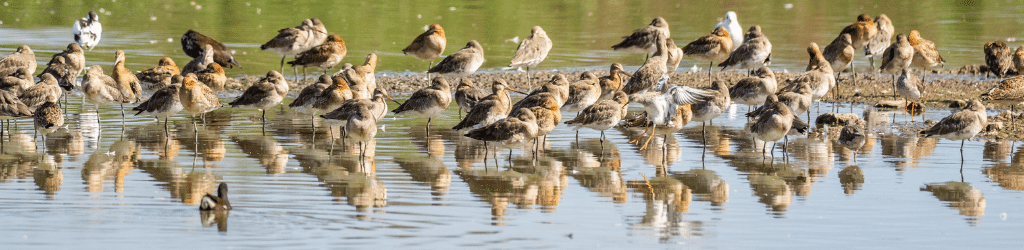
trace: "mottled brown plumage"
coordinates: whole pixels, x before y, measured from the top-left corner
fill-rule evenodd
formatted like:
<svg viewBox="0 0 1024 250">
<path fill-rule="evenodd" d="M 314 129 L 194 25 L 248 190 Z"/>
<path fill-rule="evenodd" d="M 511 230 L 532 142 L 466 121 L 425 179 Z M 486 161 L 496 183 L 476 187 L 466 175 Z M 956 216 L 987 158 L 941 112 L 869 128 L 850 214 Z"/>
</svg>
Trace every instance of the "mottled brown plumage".
<svg viewBox="0 0 1024 250">
<path fill-rule="evenodd" d="M 82 81 L 83 92 L 93 104 L 97 106 L 103 105 L 128 103 L 132 100 L 125 96 L 113 78 L 104 74 L 102 67 L 98 65 L 93 65 L 87 72 Z"/>
<path fill-rule="evenodd" d="M 206 69 L 196 72 L 197 80 L 205 84 L 210 87 L 212 91 L 218 92 L 223 91 L 227 80 L 227 78 L 223 69 L 219 64 L 209 64 Z"/>
<path fill-rule="evenodd" d="M 401 51 L 406 55 L 412 55 L 421 60 L 427 60 L 432 61 L 438 57 L 444 52 L 446 45 L 446 39 L 444 29 L 438 24 L 432 24 L 425 32 L 419 35 L 405 48 Z"/>
<path fill-rule="evenodd" d="M 39 106 L 46 102 L 56 102 L 64 94 L 60 87 L 56 78 L 46 72 L 40 77 L 41 81 L 35 85 L 23 91 L 18 97 L 24 103 L 32 110 L 36 110 Z"/>
<path fill-rule="evenodd" d="M 734 45 L 731 36 L 733 35 L 728 32 L 725 27 L 717 27 L 709 35 L 703 36 L 691 42 L 682 48 L 683 53 L 687 56 L 689 56 L 701 61 L 708 61 L 712 66 L 715 61 L 722 61 L 728 57 Z M 712 67 L 709 65 L 709 72 Z"/>
<path fill-rule="evenodd" d="M 510 64 L 507 66 L 512 67 L 526 67 L 528 68 L 535 67 L 546 58 L 553 45 L 552 41 L 548 37 L 545 31 L 539 26 L 534 26 L 531 31 L 531 35 L 520 42 Z"/>
<path fill-rule="evenodd" d="M 129 103 L 134 103 L 142 100 L 142 87 L 139 80 L 132 71 L 125 67 L 125 58 L 123 50 L 117 50 L 115 53 L 115 62 L 111 77 L 113 78 L 118 88 L 122 93 L 123 96 L 129 100 Z"/>
<path fill-rule="evenodd" d="M 577 112 L 597 102 L 601 96 L 602 90 L 597 76 L 590 72 L 584 72 L 581 76 L 580 80 L 571 84 L 570 85 L 568 99 L 562 107 L 561 109 L 570 112 Z"/>
<path fill-rule="evenodd" d="M 984 45 L 985 61 L 988 68 L 986 75 L 990 72 L 998 77 L 1002 77 L 1009 73 L 1010 70 L 1015 70 L 1013 63 L 1013 54 L 1005 43 L 998 41 L 989 42 Z"/>
<path fill-rule="evenodd" d="M 181 69 L 181 74 L 186 75 L 190 73 L 196 73 L 200 71 L 205 70 L 209 64 L 216 63 L 213 59 L 214 52 L 212 46 L 206 44 L 202 53 L 202 56 L 194 58 Z"/>
<path fill-rule="evenodd" d="M 909 43 L 908 36 L 902 33 L 896 36 L 896 41 L 887 48 L 884 53 L 881 62 L 880 69 L 883 73 L 896 74 L 909 67 L 914 57 L 915 51 L 913 46 Z"/>
<path fill-rule="evenodd" d="M 851 44 L 856 49 L 860 49 L 867 45 L 873 37 L 877 35 L 878 31 L 877 26 L 870 16 L 861 13 L 857 18 L 857 22 L 849 25 L 840 32 L 840 35 L 845 34 L 849 34 L 851 38 Z"/>
<path fill-rule="evenodd" d="M 23 91 L 28 88 L 32 87 L 34 84 L 34 77 L 28 73 L 28 69 L 24 68 L 19 68 L 10 74 L 11 75 L 0 76 L 0 90 L 8 91 L 18 96 Z"/>
<path fill-rule="evenodd" d="M 358 114 L 362 108 L 368 109 L 376 120 L 378 122 L 384 118 L 388 110 L 386 101 L 388 100 L 395 101 L 382 89 L 377 89 L 372 99 L 349 99 L 345 101 L 337 108 L 320 116 L 325 119 L 325 123 L 331 126 L 345 126 L 349 119 L 351 117 Z"/>
<path fill-rule="evenodd" d="M 525 105 L 524 100 L 527 100 L 531 96 L 543 93 L 550 93 L 554 99 L 560 106 L 565 104 L 569 96 L 569 83 L 565 76 L 561 74 L 557 74 L 552 77 L 550 81 L 538 88 L 530 92 L 527 96 L 528 97 L 513 105 L 512 112 L 521 108 L 528 108 L 533 106 L 532 104 L 529 106 L 521 106 Z"/>
<path fill-rule="evenodd" d="M 474 106 L 484 98 L 491 95 L 481 88 L 477 88 L 469 79 L 461 79 L 459 84 L 456 87 L 456 91 L 454 95 L 454 99 L 459 107 L 460 112 L 468 112 L 473 109 Z"/>
<path fill-rule="evenodd" d="M 366 56 L 364 64 L 351 66 L 351 70 L 346 70 L 345 75 L 347 80 L 351 85 L 354 82 L 360 82 L 366 85 L 367 92 L 367 99 L 377 88 L 375 75 L 375 71 L 377 64 L 378 57 L 375 53 L 371 53 Z"/>
<path fill-rule="evenodd" d="M 912 65 L 927 69 L 944 66 L 945 61 L 939 53 L 935 44 L 931 41 L 921 38 L 920 33 L 916 30 L 912 30 L 908 37 L 908 42 L 914 49 L 914 55 Z"/>
<path fill-rule="evenodd" d="M 33 51 L 26 45 L 22 45 L 17 48 L 15 53 L 6 56 L 0 59 L 0 75 L 9 75 L 19 69 L 26 69 L 29 75 L 34 75 L 37 67 L 37 62 Z"/>
<path fill-rule="evenodd" d="M 282 102 L 289 89 L 289 85 L 283 76 L 276 71 L 270 70 L 264 78 L 250 86 L 244 93 L 228 104 L 234 107 L 247 107 L 256 108 L 263 111 L 261 118 L 265 121 L 265 111 L 270 108 Z"/>
<path fill-rule="evenodd" d="M 232 51 L 223 44 L 216 40 L 191 29 L 181 36 L 181 41 L 183 52 L 190 57 L 193 58 L 201 57 L 205 45 L 209 45 L 213 47 L 214 53 L 213 60 L 222 67 L 234 68 L 232 66 L 240 66 L 236 60 L 234 59 Z"/>
<path fill-rule="evenodd" d="M 432 78 L 432 85 L 416 91 L 412 96 L 398 107 L 391 111 L 397 115 L 408 115 L 414 117 L 428 117 L 427 129 L 429 130 L 429 125 L 432 118 L 448 107 L 452 100 L 451 95 L 450 86 L 445 78 L 437 77 Z"/>
<path fill-rule="evenodd" d="M 776 77 L 773 71 L 766 67 L 761 67 L 755 71 L 754 76 L 746 78 L 741 80 L 731 87 L 729 93 L 730 97 L 733 101 L 751 106 L 763 103 L 768 95 L 775 93 L 777 89 L 777 84 Z"/>
<path fill-rule="evenodd" d="M 644 92 L 656 87 L 658 83 L 663 81 L 667 76 L 667 67 L 666 69 L 667 54 L 666 39 L 661 39 L 655 43 L 657 43 L 657 50 L 638 70 L 634 72 L 628 82 L 620 89 L 627 94 L 632 94 Z"/>
<path fill-rule="evenodd" d="M 1006 105 L 1015 105 L 1024 104 L 1024 76 L 1013 76 L 1000 81 L 998 85 L 990 89 L 984 94 L 981 95 L 982 100 L 988 102 L 993 102 Z"/>
<path fill-rule="evenodd" d="M 623 83 L 623 78 L 619 75 L 624 75 L 632 78 L 632 75 L 624 70 L 622 65 L 618 63 L 613 63 L 610 67 L 608 76 L 603 76 L 599 78 L 599 82 L 601 89 L 602 93 L 599 100 L 611 100 L 613 97 L 615 92 L 621 90 Z"/>
<path fill-rule="evenodd" d="M 331 76 L 326 74 L 319 77 L 318 81 L 303 88 L 295 99 L 288 105 L 290 109 L 294 110 L 299 113 L 306 114 L 315 114 L 316 111 L 313 107 L 314 104 L 324 90 L 325 90 L 330 86 L 334 84 L 334 82 Z M 347 82 L 345 85 L 347 90 Z M 352 95 L 350 91 L 348 95 Z"/>
<path fill-rule="evenodd" d="M 324 81 L 329 81 L 330 85 L 316 96 L 313 102 L 312 108 L 319 112 L 329 112 L 338 108 L 346 101 L 353 98 L 353 95 L 349 88 L 348 84 L 340 78 L 334 78 L 330 80 L 324 79 Z M 333 80 L 337 79 L 337 81 Z"/>
<path fill-rule="evenodd" d="M 874 68 L 874 59 L 878 56 L 882 56 L 884 52 L 890 45 L 892 37 L 895 33 L 894 27 L 891 20 L 883 13 L 876 17 L 874 21 L 876 25 L 877 34 L 871 38 L 864 48 L 865 55 L 869 58 L 871 67 Z"/>
<path fill-rule="evenodd" d="M 0 91 L 0 119 L 4 120 L 22 118 L 32 116 L 33 114 L 29 107 L 24 103 L 16 96 L 12 93 L 5 91 Z"/>
<path fill-rule="evenodd" d="M 76 79 L 84 68 L 85 66 L 84 50 L 77 44 L 71 42 L 63 52 L 55 54 L 47 64 L 47 66 L 38 77 L 45 73 L 48 73 L 52 75 L 58 80 L 58 84 L 66 91 L 69 91 L 78 85 Z"/>
<path fill-rule="evenodd" d="M 295 56 L 296 59 L 287 63 L 293 66 L 302 66 L 305 73 L 305 67 L 312 67 L 324 70 L 325 72 L 340 63 L 347 53 L 346 43 L 337 34 L 328 35 L 327 41 L 321 44 L 303 52 Z"/>
<path fill-rule="evenodd" d="M 299 26 L 281 29 L 275 37 L 263 44 L 260 48 L 265 51 L 270 50 L 282 56 L 281 63 L 281 71 L 283 71 L 284 59 L 288 56 L 294 56 L 324 42 L 320 36 L 326 37 L 326 30 L 321 23 L 320 25 L 314 24 L 321 21 L 315 18 L 302 20 L 302 22 Z"/>
<path fill-rule="evenodd" d="M 467 75 L 475 73 L 485 60 L 483 47 L 475 40 L 471 40 L 464 48 L 446 57 L 435 66 L 428 70 L 428 73 Z"/>
<path fill-rule="evenodd" d="M 189 112 L 193 117 L 197 114 L 201 114 L 213 111 L 221 107 L 221 103 L 214 92 L 207 86 L 197 80 L 195 74 L 187 74 L 184 78 L 178 92 L 179 99 L 185 111 Z"/>
<path fill-rule="evenodd" d="M 604 131 L 618 124 L 624 116 L 626 112 L 626 107 L 629 101 L 629 97 L 623 91 L 617 91 L 612 100 L 602 100 L 581 111 L 574 119 L 564 122 L 567 125 L 572 126 L 577 130 L 582 127 L 590 128 L 601 132 L 602 143 L 604 136 Z"/>
<path fill-rule="evenodd" d="M 753 25 L 744 36 L 744 42 L 735 50 L 731 52 L 726 60 L 718 64 L 723 70 L 729 67 L 733 67 L 741 69 L 751 69 L 758 68 L 770 63 L 770 59 L 772 50 L 772 46 L 767 36 L 763 34 L 759 25 Z"/>
<path fill-rule="evenodd" d="M 508 83 L 501 79 L 496 79 L 492 84 L 492 94 L 486 97 L 474 106 L 458 124 L 451 129 L 456 130 L 462 130 L 475 128 L 489 125 L 506 117 L 510 111 L 512 104 L 510 96 Z"/>
<path fill-rule="evenodd" d="M 562 118 L 561 111 L 557 103 L 551 102 L 547 102 L 541 106 L 531 107 L 529 110 L 534 113 L 538 129 L 536 137 L 545 136 L 555 128 L 560 123 Z"/>
<path fill-rule="evenodd" d="M 180 70 L 171 57 L 163 57 L 158 61 L 158 66 L 148 69 L 136 74 L 136 76 L 142 84 L 144 89 L 149 90 L 158 90 L 169 85 L 173 76 L 181 74 Z"/>
<path fill-rule="evenodd" d="M 1013 60 L 1015 69 L 1018 74 L 1024 74 L 1024 45 L 1021 45 L 1021 46 L 1017 48 L 1013 56 Z"/>
<path fill-rule="evenodd" d="M 852 37 L 847 33 L 841 34 L 827 46 L 822 51 L 822 55 L 827 62 L 828 60 L 833 72 L 840 72 L 840 73 L 850 66 L 854 58 L 856 50 L 852 45 Z"/>
<path fill-rule="evenodd" d="M 152 115 L 156 117 L 158 121 L 162 118 L 165 122 L 165 130 L 167 127 L 167 119 L 171 116 L 184 109 L 179 97 L 179 90 L 184 77 L 178 76 L 175 77 L 177 82 L 175 84 L 171 84 L 155 92 L 149 99 L 132 109 L 133 111 L 137 111 L 136 116 L 143 114 Z"/>
<path fill-rule="evenodd" d="M 635 30 L 631 35 L 622 37 L 623 40 L 619 43 L 611 47 L 615 50 L 627 50 L 634 53 L 649 54 L 656 52 L 657 46 L 661 39 L 669 38 L 670 36 L 669 24 L 663 17 L 655 17 L 649 25 L 643 28 Z"/>
<path fill-rule="evenodd" d="M 984 104 L 977 100 L 971 100 L 966 108 L 960 111 L 944 118 L 928 129 L 920 131 L 920 135 L 927 137 L 934 137 L 943 138 L 951 140 L 959 140 L 963 141 L 972 138 L 978 133 L 982 131 L 987 125 L 987 116 L 985 112 Z"/>
<path fill-rule="evenodd" d="M 510 148 L 524 145 L 537 136 L 538 127 L 536 121 L 536 116 L 528 109 L 522 109 L 517 112 L 518 116 L 511 116 L 486 126 L 468 132 L 465 136 L 471 138 L 486 141 L 497 141 L 501 142 L 502 146 Z"/>
<path fill-rule="evenodd" d="M 58 129 L 64 125 L 64 118 L 63 111 L 57 103 L 48 101 L 41 105 L 33 114 L 34 119 L 33 119 L 35 127 L 45 135 Z"/>
</svg>

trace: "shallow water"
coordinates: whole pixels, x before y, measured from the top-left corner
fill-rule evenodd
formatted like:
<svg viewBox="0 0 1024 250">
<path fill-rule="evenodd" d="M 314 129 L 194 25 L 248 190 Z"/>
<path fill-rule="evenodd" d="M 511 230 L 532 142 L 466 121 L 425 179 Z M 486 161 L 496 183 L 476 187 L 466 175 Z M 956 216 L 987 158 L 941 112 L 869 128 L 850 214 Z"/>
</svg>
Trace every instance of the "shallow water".
<svg viewBox="0 0 1024 250">
<path fill-rule="evenodd" d="M 1024 19 L 1017 18 L 1024 8 L 1020 2 L 968 1 L 926 3 L 877 1 L 842 3 L 806 1 L 726 1 L 699 3 L 684 3 L 672 1 L 651 1 L 638 4 L 627 1 L 593 2 L 561 1 L 528 2 L 514 1 L 418 1 L 399 4 L 364 2 L 306 1 L 302 2 L 220 1 L 163 2 L 159 1 L 98 1 L 92 2 L 18 1 L 4 0 L 0 15 L 0 54 L 11 53 L 18 45 L 27 44 L 34 48 L 39 64 L 45 64 L 53 53 L 62 50 L 72 41 L 71 23 L 91 10 L 99 10 L 104 31 L 99 47 L 86 53 L 88 64 L 113 65 L 115 49 L 126 51 L 127 68 L 139 71 L 155 66 L 160 57 L 170 56 L 182 67 L 190 60 L 181 50 L 179 37 L 189 29 L 195 29 L 224 43 L 235 51 L 235 56 L 244 68 L 227 69 L 228 76 L 263 75 L 269 70 L 278 70 L 281 57 L 272 52 L 259 50 L 259 46 L 274 37 L 279 29 L 298 26 L 304 18 L 319 17 L 329 32 L 339 34 L 347 43 L 348 53 L 343 62 L 361 64 L 369 52 L 379 55 L 378 71 L 388 74 L 425 71 L 428 63 L 400 53 L 429 24 L 440 23 L 445 29 L 448 42 L 445 56 L 465 46 L 469 40 L 478 40 L 484 47 L 487 61 L 481 69 L 496 72 L 507 65 L 517 46 L 511 39 L 528 37 L 532 26 L 541 25 L 556 45 L 538 69 L 569 68 L 606 69 L 613 61 L 634 67 L 643 63 L 643 55 L 611 51 L 610 46 L 619 42 L 621 37 L 648 24 L 655 16 L 663 16 L 670 24 L 671 36 L 680 47 L 701 36 L 707 35 L 727 11 L 736 11 L 744 29 L 758 23 L 773 43 L 773 70 L 802 71 L 808 58 L 805 49 L 809 42 L 817 42 L 822 48 L 831 42 L 842 28 L 854 22 L 858 14 L 888 14 L 899 34 L 919 30 L 923 37 L 936 43 L 949 68 L 984 63 L 982 45 L 989 41 L 1005 41 L 1015 50 Z M 695 65 L 706 70 L 706 64 L 686 58 L 679 70 L 688 70 Z M 859 55 L 854 65 L 867 66 L 867 60 Z"/>
<path fill-rule="evenodd" d="M 1018 215 L 1024 211 L 1024 172 L 1017 147 L 1010 142 L 966 142 L 962 174 L 957 142 L 916 137 L 913 133 L 900 133 L 893 127 L 905 125 L 903 115 L 883 112 L 871 112 L 869 119 L 875 131 L 853 165 L 852 153 L 824 136 L 790 138 L 788 163 L 780 148 L 774 148 L 775 159 L 762 157 L 760 144 L 744 131 L 743 104 L 735 107 L 708 126 L 705 154 L 699 124 L 691 124 L 665 141 L 657 136 L 646 151 L 630 143 L 640 131 L 611 129 L 602 147 L 596 131 L 581 129 L 577 143 L 572 130 L 560 125 L 550 136 L 536 158 L 520 149 L 512 150 L 512 162 L 505 161 L 509 151 L 490 149 L 447 128 L 458 122 L 454 105 L 433 121 L 429 136 L 423 119 L 386 117 L 375 140 L 368 145 L 368 157 L 360 159 L 355 145 L 332 139 L 329 131 L 320 125 L 313 134 L 308 119 L 278 108 L 270 109 L 264 134 L 256 110 L 224 108 L 206 116 L 196 135 L 188 118 L 171 118 L 169 137 L 165 139 L 163 127 L 151 118 L 129 116 L 122 127 L 116 107 L 101 107 L 101 131 L 92 104 L 79 105 L 80 97 L 72 97 L 68 128 L 34 140 L 31 125 L 22 120 L 3 141 L 0 170 L 0 213 L 7 214 L 0 239 L 13 248 L 48 248 L 83 242 L 106 246 L 136 246 L 142 244 L 174 249 L 197 243 L 213 246 L 296 248 L 342 246 L 506 248 L 653 247 L 677 244 L 733 248 L 763 248 L 766 243 L 781 246 L 842 246 L 944 248 L 959 246 L 994 248 L 1020 244 Z M 233 209 L 225 222 L 208 224 L 196 208 L 198 199 L 221 182 L 229 183 Z M 947 191 L 924 191 L 925 185 L 954 182 Z M 948 110 L 929 110 L 924 118 L 935 120 L 950 114 Z M 864 114 L 859 105 L 852 111 Z"/>
</svg>

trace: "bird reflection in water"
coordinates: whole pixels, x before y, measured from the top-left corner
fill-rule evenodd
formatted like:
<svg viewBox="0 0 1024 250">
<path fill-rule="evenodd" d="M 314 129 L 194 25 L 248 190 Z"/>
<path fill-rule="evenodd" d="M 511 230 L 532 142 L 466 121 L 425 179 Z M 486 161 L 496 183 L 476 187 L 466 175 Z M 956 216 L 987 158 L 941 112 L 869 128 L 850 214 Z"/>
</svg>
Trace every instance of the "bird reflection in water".
<svg viewBox="0 0 1024 250">
<path fill-rule="evenodd" d="M 272 136 L 232 136 L 231 141 L 235 143 L 248 157 L 258 160 L 259 164 L 266 169 L 266 173 L 272 175 L 277 174 L 281 174 L 285 172 L 285 167 L 288 161 L 288 153 L 277 139 Z"/>
<path fill-rule="evenodd" d="M 53 162 L 47 162 L 45 161 L 33 170 L 33 179 L 39 190 L 43 191 L 43 192 L 49 200 L 54 200 L 56 192 L 61 190 L 61 186 L 63 182 L 63 177 L 64 177 L 62 169 Z"/>
<path fill-rule="evenodd" d="M 692 169 L 687 171 L 673 175 L 673 177 L 679 180 L 685 185 L 690 188 L 691 192 L 695 195 L 694 199 L 698 201 L 706 201 L 710 202 L 712 206 L 719 207 L 723 206 L 729 200 L 729 184 L 714 171 L 705 169 Z"/>
<path fill-rule="evenodd" d="M 938 140 L 934 138 L 920 138 L 917 133 L 910 132 L 901 134 L 887 133 L 881 135 L 882 154 L 893 157 L 895 161 L 896 170 L 902 171 L 910 167 L 916 167 L 921 158 L 927 156 L 932 156 Z"/>
<path fill-rule="evenodd" d="M 140 155 L 140 150 L 137 144 L 133 141 L 122 140 L 115 142 L 106 150 L 98 150 L 91 155 L 84 164 L 81 174 L 83 179 L 86 183 L 88 192 L 103 192 L 103 185 L 108 180 L 113 179 L 115 186 L 115 192 L 120 193 L 124 192 L 124 178 L 135 169 L 135 164 Z"/>
<path fill-rule="evenodd" d="M 1001 162 L 983 168 L 982 173 L 986 175 L 990 179 L 1004 189 L 1020 191 L 1024 191 L 1024 163 L 1024 144 L 1018 148 L 1016 153 L 1012 155 L 1009 163 L 999 161 Z M 988 143 L 986 143 L 986 152 L 989 150 Z"/>
<path fill-rule="evenodd" d="M 930 192 L 941 201 L 948 202 L 947 206 L 959 210 L 961 215 L 969 216 L 966 219 L 971 226 L 976 226 L 984 214 L 986 206 L 986 201 L 981 191 L 971 186 L 970 183 L 950 181 L 950 182 L 927 184 L 920 190 Z"/>
<path fill-rule="evenodd" d="M 183 148 L 193 151 L 193 165 L 197 157 L 202 157 L 204 165 L 209 162 L 214 162 L 219 161 L 225 157 L 226 151 L 225 144 L 221 137 L 221 129 L 224 127 L 220 124 L 222 120 L 230 118 L 221 118 L 221 114 L 216 112 L 206 114 L 207 124 L 205 125 L 201 124 L 195 125 L 191 123 L 180 124 L 176 124 L 176 135 L 172 135 L 181 145 L 191 145 Z"/>
<path fill-rule="evenodd" d="M 84 138 L 79 130 L 70 130 L 66 128 L 60 128 L 51 133 L 46 136 L 46 153 L 49 155 L 54 156 L 54 161 L 58 163 L 62 163 L 66 160 L 73 161 L 78 161 L 78 156 L 84 154 L 85 148 L 85 142 Z M 68 159 L 64 159 L 66 154 Z"/>
<path fill-rule="evenodd" d="M 838 173 L 840 183 L 843 189 L 845 194 L 850 195 L 854 194 L 855 191 L 861 189 L 863 184 L 865 181 L 864 171 L 859 167 L 855 165 L 846 167 Z"/>
<path fill-rule="evenodd" d="M 611 197 L 614 203 L 626 203 L 628 196 L 628 190 L 620 172 L 622 161 L 620 153 L 615 144 L 603 143 L 597 138 L 587 138 L 562 149 L 551 149 L 547 153 L 563 164 L 567 173 L 578 181 L 582 187 L 586 188 L 602 197 Z"/>
<path fill-rule="evenodd" d="M 692 199 L 692 190 L 678 179 L 667 176 L 657 176 L 649 179 L 645 177 L 641 180 L 627 181 L 626 185 L 636 193 L 640 193 L 646 202 L 646 209 L 638 221 L 632 216 L 626 219 L 630 222 L 630 230 L 643 231 L 654 231 L 650 233 L 663 239 L 680 235 L 693 236 L 702 234 L 698 222 L 689 222 L 683 221 L 683 213 L 687 212 Z"/>
<path fill-rule="evenodd" d="M 359 156 L 357 146 L 352 146 L 351 155 L 335 156 L 331 158 L 330 163 L 316 168 L 312 168 L 308 171 L 315 175 L 327 186 L 334 197 L 344 197 L 347 205 L 354 206 L 359 212 L 366 212 L 369 207 L 386 207 L 387 193 L 385 184 L 377 178 L 375 161 L 372 156 Z M 371 144 L 369 148 L 373 148 Z"/>
<path fill-rule="evenodd" d="M 446 149 L 444 144 L 446 140 L 459 140 L 476 141 L 462 136 L 452 130 L 442 129 L 438 130 L 433 133 L 428 135 L 425 130 L 411 129 L 407 131 L 413 144 L 422 148 L 419 152 L 426 151 L 427 157 L 418 154 L 414 156 L 396 156 L 394 160 L 405 172 L 409 173 L 413 180 L 419 182 L 424 183 L 430 186 L 432 195 L 436 197 L 444 196 L 448 191 L 451 184 L 451 171 L 448 170 L 443 160 Z"/>
</svg>

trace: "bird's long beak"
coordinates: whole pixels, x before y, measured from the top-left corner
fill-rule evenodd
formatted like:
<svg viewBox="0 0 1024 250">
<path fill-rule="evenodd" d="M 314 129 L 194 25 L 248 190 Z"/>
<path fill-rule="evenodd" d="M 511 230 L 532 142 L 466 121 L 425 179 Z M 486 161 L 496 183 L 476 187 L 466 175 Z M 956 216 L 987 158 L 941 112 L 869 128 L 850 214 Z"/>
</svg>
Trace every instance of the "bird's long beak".
<svg viewBox="0 0 1024 250">
<path fill-rule="evenodd" d="M 389 100 L 390 100 L 399 105 L 400 105 L 402 104 L 398 102 L 389 95 L 387 94 L 385 94 L 385 97 Z"/>
<path fill-rule="evenodd" d="M 517 93 L 526 95 L 527 93 L 522 92 L 513 88 L 509 86 L 510 87 L 507 87 L 509 91 L 515 92 Z"/>
<path fill-rule="evenodd" d="M 628 77 L 633 77 L 632 74 L 625 71 L 622 71 L 618 72 Z"/>
</svg>

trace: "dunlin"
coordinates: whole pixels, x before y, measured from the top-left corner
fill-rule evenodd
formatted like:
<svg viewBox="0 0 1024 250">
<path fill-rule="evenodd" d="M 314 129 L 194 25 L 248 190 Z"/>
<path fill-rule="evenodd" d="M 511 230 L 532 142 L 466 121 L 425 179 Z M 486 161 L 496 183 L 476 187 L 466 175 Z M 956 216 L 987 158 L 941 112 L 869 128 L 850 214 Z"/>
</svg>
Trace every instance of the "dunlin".
<svg viewBox="0 0 1024 250">
<path fill-rule="evenodd" d="M 1014 76 L 1003 80 L 996 86 L 990 89 L 984 94 L 981 95 L 981 100 L 988 102 L 994 102 L 999 104 L 1010 105 L 1011 107 L 1011 114 L 1016 118 L 1016 114 L 1012 111 L 1015 105 L 1024 104 L 1024 76 Z M 1012 123 L 1016 119 L 1010 119 Z"/>
<path fill-rule="evenodd" d="M 858 150 L 866 144 L 866 136 L 862 129 L 857 125 L 850 124 L 843 127 L 837 140 L 838 143 L 843 146 L 854 152 L 854 160 L 856 165 L 857 159 L 857 154 Z"/>
<path fill-rule="evenodd" d="M 90 11 L 87 16 L 75 21 L 73 24 L 73 34 L 75 43 L 84 48 L 90 50 L 94 48 L 99 42 L 101 38 L 102 26 L 98 19 L 98 14 L 94 11 Z"/>
<path fill-rule="evenodd" d="M 539 26 L 534 26 L 531 31 L 531 35 L 522 41 L 519 44 L 510 64 L 507 66 L 512 67 L 526 67 L 527 81 L 527 86 L 532 86 L 529 71 L 531 67 L 535 67 L 546 58 L 547 54 L 551 50 L 553 43 L 547 35 L 545 31 Z"/>
<path fill-rule="evenodd" d="M 431 24 L 426 31 L 415 38 L 412 43 L 402 50 L 405 55 L 412 55 L 418 59 L 430 61 L 428 64 L 428 70 L 433 67 L 433 60 L 440 56 L 444 52 L 446 45 L 446 39 L 444 29 L 438 24 Z"/>
<path fill-rule="evenodd" d="M 240 66 L 233 56 L 233 52 L 220 42 L 191 29 L 184 34 L 182 36 L 180 40 L 183 52 L 187 55 L 192 58 L 202 57 L 205 45 L 209 45 L 213 47 L 214 53 L 213 57 L 215 62 L 219 64 L 222 67 L 232 68 L 234 66 Z"/>
</svg>

